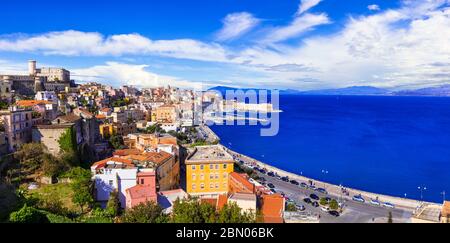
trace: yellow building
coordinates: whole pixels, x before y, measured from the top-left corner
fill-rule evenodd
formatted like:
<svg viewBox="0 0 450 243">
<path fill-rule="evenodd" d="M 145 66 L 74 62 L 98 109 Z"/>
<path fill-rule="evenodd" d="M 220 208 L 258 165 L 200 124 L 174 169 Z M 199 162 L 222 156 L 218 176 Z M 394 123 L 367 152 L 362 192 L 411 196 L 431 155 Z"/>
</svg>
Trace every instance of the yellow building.
<svg viewBox="0 0 450 243">
<path fill-rule="evenodd" d="M 187 159 L 185 163 L 186 165 L 186 192 L 192 195 L 205 196 L 214 196 L 219 194 L 228 193 L 228 182 L 229 174 L 234 171 L 233 167 L 234 163 L 233 157 L 223 149 L 223 147 L 219 145 L 212 145 L 208 146 L 198 146 L 195 150 Z"/>
</svg>

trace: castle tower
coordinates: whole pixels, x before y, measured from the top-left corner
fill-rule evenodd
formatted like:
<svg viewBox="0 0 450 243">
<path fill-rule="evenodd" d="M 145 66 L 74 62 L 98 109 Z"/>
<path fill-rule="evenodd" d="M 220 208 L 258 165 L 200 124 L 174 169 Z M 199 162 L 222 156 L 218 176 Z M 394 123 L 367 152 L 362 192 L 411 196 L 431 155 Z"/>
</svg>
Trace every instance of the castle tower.
<svg viewBox="0 0 450 243">
<path fill-rule="evenodd" d="M 28 71 L 30 76 L 32 76 L 36 75 L 36 61 L 34 60 L 29 60 L 28 63 Z"/>
</svg>

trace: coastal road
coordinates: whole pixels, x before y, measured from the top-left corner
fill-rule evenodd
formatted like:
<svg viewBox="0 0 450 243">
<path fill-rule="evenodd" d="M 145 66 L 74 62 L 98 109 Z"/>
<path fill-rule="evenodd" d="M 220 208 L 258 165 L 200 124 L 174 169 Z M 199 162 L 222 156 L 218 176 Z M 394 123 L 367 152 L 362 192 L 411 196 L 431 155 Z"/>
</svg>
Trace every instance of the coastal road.
<svg viewBox="0 0 450 243">
<path fill-rule="evenodd" d="M 400 208 L 391 209 L 380 206 L 375 206 L 368 203 L 362 203 L 351 200 L 350 197 L 346 196 L 342 197 L 342 201 L 344 202 L 343 211 L 339 217 L 335 217 L 321 210 L 320 207 L 316 208 L 304 202 L 303 199 L 313 193 L 320 197 L 324 197 L 326 196 L 337 200 L 341 197 L 339 193 L 327 194 L 327 195 L 280 180 L 257 171 L 258 175 L 266 179 L 266 183 L 273 183 L 277 192 L 283 192 L 288 197 L 293 200 L 298 204 L 304 205 L 307 213 L 311 213 L 315 215 L 320 215 L 320 223 L 356 223 L 387 222 L 389 213 L 391 211 L 394 222 L 409 222 L 413 211 Z M 252 164 L 254 164 L 254 160 L 245 156 L 241 156 L 233 151 L 227 150 L 232 154 L 237 157 L 246 164 L 251 167 Z M 308 183 L 308 181 L 296 180 L 300 183 L 303 182 Z"/>
<path fill-rule="evenodd" d="M 394 222 L 409 222 L 412 213 L 401 209 L 388 209 L 383 207 L 373 206 L 366 203 L 361 203 L 349 200 L 344 200 L 344 212 L 338 217 L 332 216 L 318 208 L 312 206 L 303 202 L 303 199 L 313 193 L 321 197 L 329 197 L 338 200 L 338 198 L 331 195 L 322 194 L 312 190 L 303 188 L 299 186 L 286 182 L 277 179 L 258 172 L 258 176 L 265 178 L 267 183 L 272 183 L 277 191 L 285 193 L 286 196 L 293 200 L 298 204 L 304 205 L 306 207 L 306 211 L 311 213 L 320 215 L 320 223 L 359 223 L 382 222 L 387 222 L 389 211 L 392 212 Z"/>
</svg>

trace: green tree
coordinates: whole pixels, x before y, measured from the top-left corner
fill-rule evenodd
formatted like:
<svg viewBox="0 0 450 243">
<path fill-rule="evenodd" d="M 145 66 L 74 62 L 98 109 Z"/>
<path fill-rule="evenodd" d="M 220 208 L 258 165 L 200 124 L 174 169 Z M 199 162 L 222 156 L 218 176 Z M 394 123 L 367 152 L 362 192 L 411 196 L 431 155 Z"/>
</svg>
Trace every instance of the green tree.
<svg viewBox="0 0 450 243">
<path fill-rule="evenodd" d="M 320 198 L 319 203 L 319 204 L 324 206 L 328 204 L 328 201 L 324 198 Z"/>
<path fill-rule="evenodd" d="M 290 211 L 294 212 L 298 210 L 297 209 L 295 205 L 296 204 L 291 203 L 288 203 L 286 207 L 286 211 Z"/>
<path fill-rule="evenodd" d="M 71 186 L 73 191 L 72 202 L 76 204 L 80 207 L 81 213 L 83 213 L 86 206 L 89 207 L 93 205 L 94 201 L 91 191 L 91 182 L 89 177 L 89 179 L 85 178 L 79 178 L 75 179 L 71 184 Z"/>
<path fill-rule="evenodd" d="M 120 206 L 119 196 L 117 190 L 113 190 L 115 191 L 111 192 L 109 199 L 106 206 L 106 211 L 110 216 L 115 217 L 119 215 L 121 207 Z"/>
<path fill-rule="evenodd" d="M 86 182 L 90 180 L 91 176 L 91 171 L 80 167 L 74 167 L 72 168 L 60 176 L 63 178 L 68 178 L 74 181 L 79 180 L 85 181 Z"/>
<path fill-rule="evenodd" d="M 110 144 L 111 144 L 114 149 L 121 149 L 125 148 L 124 142 L 122 136 L 116 135 L 112 135 L 109 139 Z"/>
<path fill-rule="evenodd" d="M 128 223 L 163 223 L 168 221 L 167 216 L 163 212 L 162 208 L 156 203 L 151 201 L 147 201 L 146 203 L 142 203 L 131 208 L 125 211 L 121 218 L 121 222 Z"/>
<path fill-rule="evenodd" d="M 61 158 L 64 162 L 73 166 L 78 166 L 80 163 L 80 161 L 78 153 L 76 137 L 76 134 L 73 128 L 67 128 L 65 132 L 61 135 L 58 141 L 60 148 L 60 156 Z"/>
<path fill-rule="evenodd" d="M 50 154 L 43 154 L 42 158 L 42 162 L 41 169 L 45 176 L 56 176 L 60 174 L 69 169 L 69 165 L 68 162 L 62 159 L 59 159 L 54 156 Z"/>
<path fill-rule="evenodd" d="M 36 209 L 32 207 L 30 207 L 25 204 L 21 209 L 10 214 L 10 216 L 9 221 L 13 223 L 44 223 L 48 222 L 48 221 L 47 217 L 43 213 Z"/>
<path fill-rule="evenodd" d="M 28 143 L 22 145 L 19 150 L 17 150 L 14 154 L 14 158 L 18 160 L 23 170 L 27 172 L 33 173 L 41 167 L 43 160 L 43 156 L 45 153 L 46 149 L 44 145 L 39 143 Z"/>
<path fill-rule="evenodd" d="M 332 199 L 329 205 L 330 209 L 332 210 L 336 210 L 340 207 L 339 206 L 338 202 L 334 199 Z"/>
<path fill-rule="evenodd" d="M 217 221 L 219 223 L 254 223 L 255 221 L 255 214 L 247 212 L 243 212 L 241 208 L 235 203 L 233 202 L 234 203 L 229 203 L 227 204 L 219 211 Z"/>
<path fill-rule="evenodd" d="M 211 205 L 207 203 L 202 203 L 196 198 L 191 198 L 187 199 L 182 200 L 178 199 L 174 202 L 172 216 L 171 221 L 175 223 L 214 223 L 216 218 L 216 212 L 215 208 Z"/>
</svg>

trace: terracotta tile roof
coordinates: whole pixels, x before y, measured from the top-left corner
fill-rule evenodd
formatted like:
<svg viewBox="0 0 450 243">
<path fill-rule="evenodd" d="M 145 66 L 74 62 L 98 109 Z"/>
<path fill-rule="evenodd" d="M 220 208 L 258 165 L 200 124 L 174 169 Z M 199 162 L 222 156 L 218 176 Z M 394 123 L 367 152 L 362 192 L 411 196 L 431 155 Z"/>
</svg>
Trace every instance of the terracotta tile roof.
<svg viewBox="0 0 450 243">
<path fill-rule="evenodd" d="M 106 116 L 101 114 L 99 114 L 95 116 L 97 119 L 106 119 Z"/>
<path fill-rule="evenodd" d="M 267 223 L 283 223 L 283 217 L 284 203 L 284 198 L 279 194 L 273 194 L 271 195 L 263 195 L 262 198 L 262 204 L 261 211 L 263 215 L 264 222 Z"/>
<path fill-rule="evenodd" d="M 112 110 L 108 107 L 104 107 L 106 108 L 102 108 L 100 111 L 104 112 L 108 112 Z"/>
<path fill-rule="evenodd" d="M 147 160 L 151 161 L 157 164 L 164 162 L 174 156 L 171 155 L 171 154 L 164 151 L 161 151 L 157 152 L 148 152 L 141 154 L 147 157 Z"/>
<path fill-rule="evenodd" d="M 254 185 L 250 182 L 249 182 L 247 178 L 248 178 L 247 174 L 243 173 L 242 174 L 235 172 L 231 172 L 230 175 L 230 179 L 237 181 L 239 184 L 243 186 L 246 190 L 254 192 Z"/>
<path fill-rule="evenodd" d="M 227 205 L 228 198 L 227 194 L 221 194 L 218 196 L 216 208 L 217 210 L 221 210 L 225 205 L 226 203 Z"/>
<path fill-rule="evenodd" d="M 137 149 L 120 149 L 122 150 L 117 150 L 113 152 L 113 155 L 116 156 L 120 156 L 135 155 L 139 155 L 143 152 Z"/>
<path fill-rule="evenodd" d="M 19 106 L 26 107 L 27 107 L 36 106 L 34 105 L 52 104 L 52 102 L 41 100 L 20 100 L 15 103 Z"/>
<path fill-rule="evenodd" d="M 156 193 L 155 189 L 150 187 L 151 186 L 142 185 L 138 184 L 140 185 L 137 185 L 127 189 L 126 190 L 129 194 L 131 199 L 145 198 L 150 197 L 156 197 Z"/>
<path fill-rule="evenodd" d="M 442 217 L 449 217 L 450 215 L 450 201 L 445 201 L 442 208 Z"/>
<path fill-rule="evenodd" d="M 116 157 L 112 157 L 105 159 L 94 163 L 91 167 L 91 168 L 93 167 L 97 169 L 97 168 L 104 167 L 107 163 L 108 162 L 114 162 L 123 163 L 129 165 L 133 165 L 132 161 L 127 159 Z"/>
</svg>

